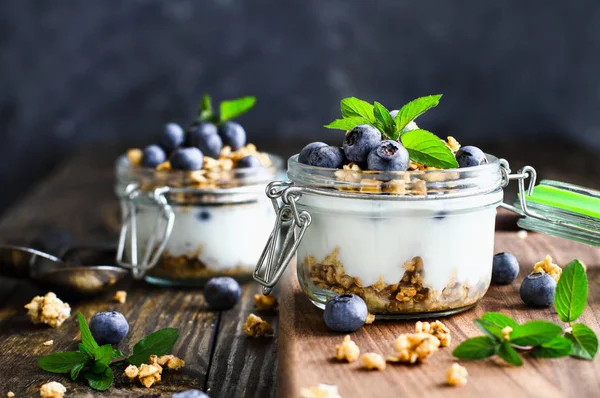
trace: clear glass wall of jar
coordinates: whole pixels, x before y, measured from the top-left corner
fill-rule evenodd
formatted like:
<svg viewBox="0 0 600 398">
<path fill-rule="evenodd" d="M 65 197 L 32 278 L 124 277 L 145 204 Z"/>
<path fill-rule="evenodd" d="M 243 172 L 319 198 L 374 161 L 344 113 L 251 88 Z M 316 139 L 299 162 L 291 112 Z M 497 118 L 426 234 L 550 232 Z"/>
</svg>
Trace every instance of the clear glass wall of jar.
<svg viewBox="0 0 600 398">
<path fill-rule="evenodd" d="M 120 264 L 132 269 L 134 276 L 159 285 L 183 285 L 202 286 L 210 277 L 226 275 L 242 281 L 250 279 L 264 242 L 268 237 L 274 221 L 272 204 L 264 195 L 266 184 L 281 175 L 282 159 L 271 155 L 272 166 L 268 167 L 227 170 L 206 178 L 206 173 L 169 170 L 155 170 L 132 166 L 124 155 L 118 159 L 116 166 L 117 181 L 116 193 L 121 199 L 123 222 L 120 246 Z"/>
<path fill-rule="evenodd" d="M 503 199 L 503 176 L 499 159 L 488 155 L 489 164 L 471 168 L 401 172 L 380 172 L 326 169 L 300 164 L 295 156 L 288 161 L 288 176 L 292 183 L 279 193 L 284 203 L 293 203 L 289 211 L 298 215 L 299 220 L 309 224 L 299 236 L 300 240 L 297 244 L 297 271 L 301 287 L 314 304 L 323 308 L 328 299 L 338 294 L 355 293 L 364 299 L 370 312 L 381 317 L 403 318 L 446 315 L 469 308 L 478 302 L 488 289 L 491 277 L 496 209 Z"/>
</svg>

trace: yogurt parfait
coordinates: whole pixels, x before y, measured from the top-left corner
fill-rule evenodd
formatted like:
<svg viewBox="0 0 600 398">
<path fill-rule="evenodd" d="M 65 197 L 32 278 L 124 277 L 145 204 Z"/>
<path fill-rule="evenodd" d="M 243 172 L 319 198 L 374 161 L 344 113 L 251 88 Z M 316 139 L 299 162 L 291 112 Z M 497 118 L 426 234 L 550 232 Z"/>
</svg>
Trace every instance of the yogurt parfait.
<svg viewBox="0 0 600 398">
<path fill-rule="evenodd" d="M 255 279 L 269 288 L 273 286 L 279 270 L 286 265 L 276 259 L 290 259 L 293 251 L 297 251 L 298 278 L 302 288 L 314 304 L 322 308 L 331 297 L 343 294 L 355 294 L 363 298 L 370 312 L 382 317 L 416 317 L 445 315 L 470 308 L 486 293 L 491 279 L 496 208 L 503 199 L 503 174 L 500 160 L 472 146 L 462 147 L 452 136 L 444 140 L 416 125 L 415 118 L 438 104 L 442 95 L 418 98 L 396 111 L 389 111 L 379 103 L 371 104 L 352 97 L 342 100 L 342 117 L 325 127 L 346 130 L 341 147 L 318 142 L 309 144 L 287 162 L 289 182 L 272 183 L 267 193 L 271 199 L 280 198 L 283 204 L 278 213 L 281 222 L 291 221 L 294 234 L 291 245 L 279 245 L 282 256 L 268 256 L 270 240 L 255 273 Z"/>
<path fill-rule="evenodd" d="M 157 143 L 142 149 L 132 149 L 118 159 L 116 167 L 117 178 L 116 193 L 121 198 L 123 221 L 118 258 L 120 264 L 132 269 L 135 276 L 157 284 L 202 285 L 208 278 L 221 275 L 229 275 L 241 280 L 248 279 L 260 255 L 262 243 L 268 238 L 274 219 L 271 202 L 264 196 L 265 185 L 279 175 L 282 162 L 280 158 L 257 150 L 256 146 L 247 142 L 245 129 L 233 119 L 251 108 L 254 103 L 253 96 L 221 102 L 219 114 L 213 112 L 210 97 L 204 97 L 199 117 L 185 129 L 174 123 L 167 124 Z"/>
</svg>

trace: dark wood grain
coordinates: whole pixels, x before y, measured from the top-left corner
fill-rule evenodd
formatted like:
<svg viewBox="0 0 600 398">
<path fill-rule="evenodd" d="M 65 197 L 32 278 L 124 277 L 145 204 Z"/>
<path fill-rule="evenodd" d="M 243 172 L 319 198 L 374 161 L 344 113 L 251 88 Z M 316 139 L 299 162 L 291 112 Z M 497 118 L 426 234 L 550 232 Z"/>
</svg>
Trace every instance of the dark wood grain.
<svg viewBox="0 0 600 398">
<path fill-rule="evenodd" d="M 495 359 L 463 363 L 470 373 L 468 385 L 458 389 L 444 386 L 445 371 L 454 361 L 450 352 L 463 339 L 481 334 L 472 322 L 486 311 L 496 311 L 511 314 L 519 323 L 537 318 L 560 322 L 553 309 L 534 310 L 525 306 L 517 293 L 521 280 L 537 261 L 550 253 L 561 266 L 574 258 L 579 258 L 587 264 L 590 283 L 589 306 L 580 320 L 600 334 L 600 249 L 544 235 L 531 233 L 526 240 L 519 239 L 514 232 L 498 232 L 495 250 L 514 252 L 522 264 L 520 278 L 509 286 L 492 286 L 480 304 L 470 311 L 442 319 L 451 329 L 453 340 L 451 347 L 442 349 L 421 366 L 390 366 L 382 372 L 361 371 L 358 364 L 340 364 L 332 360 L 336 345 L 341 341 L 343 336 L 328 331 L 322 319 L 322 311 L 313 306 L 299 289 L 294 272 L 288 272 L 281 298 L 279 365 L 278 381 L 280 397 L 296 396 L 300 388 L 322 383 L 338 385 L 342 397 L 422 396 L 433 397 L 595 397 L 600 389 L 600 359 L 590 362 L 571 358 L 551 359 L 536 359 L 527 357 L 523 367 L 508 366 Z M 354 333 L 352 337 L 363 352 L 391 353 L 393 341 L 398 334 L 414 331 L 414 321 L 376 322 Z"/>
</svg>

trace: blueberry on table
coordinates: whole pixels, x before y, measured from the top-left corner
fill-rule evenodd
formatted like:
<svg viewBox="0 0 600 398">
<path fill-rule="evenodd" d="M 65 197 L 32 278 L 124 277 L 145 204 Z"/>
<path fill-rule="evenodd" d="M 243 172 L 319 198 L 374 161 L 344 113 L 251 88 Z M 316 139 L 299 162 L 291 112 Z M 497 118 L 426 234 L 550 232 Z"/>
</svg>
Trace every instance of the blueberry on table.
<svg viewBox="0 0 600 398">
<path fill-rule="evenodd" d="M 175 151 L 170 157 L 170 161 L 171 167 L 175 170 L 199 170 L 203 168 L 204 162 L 204 158 L 203 153 L 199 149 L 194 147 L 188 148 L 180 148 Z"/>
<path fill-rule="evenodd" d="M 409 153 L 401 144 L 396 141 L 388 140 L 383 140 L 369 153 L 367 160 L 367 165 L 369 170 L 382 171 L 406 171 L 410 161 Z"/>
<path fill-rule="evenodd" d="M 143 154 L 141 162 L 141 165 L 145 167 L 153 168 L 166 161 L 166 155 L 164 150 L 160 146 L 156 145 L 150 145 L 143 150 Z"/>
<path fill-rule="evenodd" d="M 185 134 L 181 126 L 175 123 L 167 123 L 164 127 L 163 133 L 159 136 L 159 143 L 164 150 L 168 152 L 172 152 L 173 151 L 184 144 L 185 138 Z"/>
<path fill-rule="evenodd" d="M 311 153 L 308 160 L 308 164 L 312 166 L 336 169 L 341 168 L 345 161 L 344 153 L 341 148 L 332 146 L 322 146 L 324 147 L 315 148 Z"/>
<path fill-rule="evenodd" d="M 191 127 L 188 131 L 188 142 L 190 146 L 197 147 L 205 155 L 214 158 L 218 158 L 219 155 L 223 146 L 223 142 L 221 138 L 218 134 L 218 129 L 214 124 L 207 122 L 202 122 Z"/>
<path fill-rule="evenodd" d="M 534 273 L 527 276 L 523 281 L 520 288 L 520 295 L 524 303 L 530 306 L 537 307 L 547 307 L 553 304 L 554 300 L 557 283 L 548 273 Z"/>
<path fill-rule="evenodd" d="M 517 259 L 513 254 L 504 252 L 496 254 L 493 258 L 492 279 L 492 284 L 502 285 L 506 285 L 511 283 L 517 276 L 519 272 L 519 263 Z"/>
<path fill-rule="evenodd" d="M 305 146 L 300 152 L 298 157 L 298 161 L 299 163 L 308 164 L 310 155 L 314 150 L 318 148 L 327 146 L 328 145 L 322 142 L 312 142 Z"/>
<path fill-rule="evenodd" d="M 199 390 L 193 389 L 192 390 L 188 390 L 172 394 L 170 398 L 210 398 L 207 394 Z"/>
<path fill-rule="evenodd" d="M 240 159 L 236 164 L 236 168 L 247 168 L 262 167 L 262 163 L 258 157 L 254 155 L 249 155 Z"/>
<path fill-rule="evenodd" d="M 324 312 L 324 320 L 328 328 L 333 331 L 343 333 L 352 332 L 357 330 L 363 326 L 368 316 L 368 310 L 366 305 L 362 298 L 354 294 L 345 294 L 335 297 L 327 302 Z"/>
<path fill-rule="evenodd" d="M 129 326 L 123 314 L 115 311 L 111 311 L 109 312 L 101 312 L 94 315 L 89 322 L 89 328 L 93 337 L 99 345 L 110 344 L 117 344 L 122 341 L 124 337 L 128 334 Z"/>
<path fill-rule="evenodd" d="M 219 134 L 221 137 L 224 145 L 230 146 L 233 151 L 235 151 L 245 146 L 246 144 L 246 133 L 243 127 L 238 123 L 230 121 L 225 121 L 219 128 Z"/>
<path fill-rule="evenodd" d="M 485 164 L 488 162 L 487 158 L 484 152 L 478 148 L 473 146 L 466 146 L 459 149 L 456 154 L 456 159 L 458 163 L 461 168 L 467 167 L 471 167 L 480 165 Z"/>
<path fill-rule="evenodd" d="M 381 133 L 377 128 L 369 125 L 360 125 L 355 127 L 346 134 L 343 143 L 343 149 L 347 159 L 351 162 L 360 163 L 366 162 L 369 154 L 381 141 L 382 138 Z"/>
<path fill-rule="evenodd" d="M 210 309 L 219 311 L 228 310 L 234 307 L 240 299 L 241 295 L 241 289 L 237 281 L 230 277 L 216 277 L 210 279 L 204 287 L 204 297 L 210 308 Z"/>
</svg>

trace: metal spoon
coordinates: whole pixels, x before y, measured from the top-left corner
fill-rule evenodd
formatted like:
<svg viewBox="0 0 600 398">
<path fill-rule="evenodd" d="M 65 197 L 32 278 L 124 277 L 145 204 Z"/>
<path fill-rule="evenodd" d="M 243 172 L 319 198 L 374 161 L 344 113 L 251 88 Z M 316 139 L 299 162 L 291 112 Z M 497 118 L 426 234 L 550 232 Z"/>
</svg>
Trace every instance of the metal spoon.
<svg viewBox="0 0 600 398">
<path fill-rule="evenodd" d="M 108 265 L 71 265 L 58 258 L 47 253 L 30 248 L 4 244 L 0 244 L 0 276 L 23 279 L 31 279 L 36 284 L 56 290 L 83 295 L 91 295 L 99 293 L 105 290 L 127 275 L 128 271 L 120 267 Z"/>
</svg>

